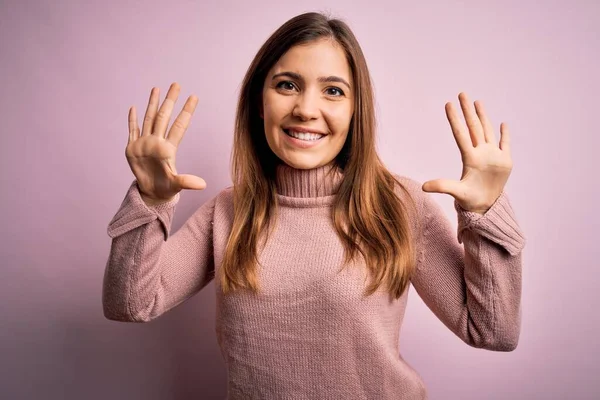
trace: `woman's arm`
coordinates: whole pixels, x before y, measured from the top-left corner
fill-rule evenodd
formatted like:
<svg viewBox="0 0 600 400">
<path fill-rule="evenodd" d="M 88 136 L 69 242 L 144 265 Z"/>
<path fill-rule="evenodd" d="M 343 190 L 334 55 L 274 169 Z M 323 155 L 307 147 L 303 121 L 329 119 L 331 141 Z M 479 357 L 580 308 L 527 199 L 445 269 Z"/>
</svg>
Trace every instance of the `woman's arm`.
<svg viewBox="0 0 600 400">
<path fill-rule="evenodd" d="M 521 251 L 525 243 L 525 238 L 518 225 L 507 195 L 503 192 L 489 210 L 483 215 L 466 211 L 454 202 L 458 217 L 458 235 L 451 225 L 442 210 L 429 194 L 423 192 L 421 213 L 423 229 L 418 241 L 417 267 L 412 282 L 417 292 L 427 305 L 444 324 L 465 342 L 474 347 L 500 351 L 510 351 L 515 349 L 519 339 L 521 319 L 521 274 L 522 266 Z"/>
<path fill-rule="evenodd" d="M 108 235 L 113 238 L 104 276 L 102 298 L 104 314 L 108 319 L 120 321 L 145 322 L 156 318 L 184 301 L 199 291 L 212 279 L 214 271 L 212 239 L 212 226 L 213 212 L 216 198 L 204 204 L 193 214 L 177 232 L 170 236 L 171 223 L 175 207 L 180 197 L 179 193 L 171 201 L 157 205 L 149 206 L 142 200 L 136 181 L 131 184 L 118 211 L 108 226 Z"/>
</svg>

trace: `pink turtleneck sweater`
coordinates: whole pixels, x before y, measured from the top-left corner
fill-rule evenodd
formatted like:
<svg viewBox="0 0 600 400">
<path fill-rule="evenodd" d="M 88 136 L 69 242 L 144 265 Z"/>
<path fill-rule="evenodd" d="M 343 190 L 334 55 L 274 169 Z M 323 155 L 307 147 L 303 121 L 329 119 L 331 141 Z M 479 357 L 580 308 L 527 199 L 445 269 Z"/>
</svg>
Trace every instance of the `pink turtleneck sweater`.
<svg viewBox="0 0 600 400">
<path fill-rule="evenodd" d="M 258 274 L 263 290 L 257 295 L 243 290 L 224 295 L 215 281 L 217 338 L 228 372 L 227 399 L 378 399 L 427 399 L 427 392 L 421 377 L 399 354 L 399 336 L 407 302 L 408 290 L 396 301 L 383 289 L 368 297 L 363 296 L 366 268 L 349 267 L 337 274 L 344 257 L 343 248 L 332 225 L 329 212 L 341 175 L 325 178 L 326 167 L 306 171 L 280 166 L 277 173 L 279 214 L 275 231 L 260 253 Z M 411 283 L 427 305 L 448 328 L 470 346 L 509 352 L 517 346 L 520 331 L 521 253 L 525 241 L 506 194 L 502 194 L 484 216 L 465 211 L 455 202 L 458 219 L 458 233 L 452 228 L 442 210 L 414 179 L 398 176 L 416 201 L 418 213 L 411 220 L 414 228 L 418 218 L 423 226 L 414 238 L 419 261 Z M 179 194 L 170 202 L 150 207 L 144 204 L 134 180 L 108 229 L 112 244 L 104 278 L 103 303 L 105 316 L 110 320 L 141 322 L 155 319 L 192 296 L 208 284 L 222 260 L 233 218 L 232 189 L 228 188 L 200 207 L 176 233 L 169 232 Z M 399 197 L 406 199 L 405 194 L 398 189 Z"/>
</svg>

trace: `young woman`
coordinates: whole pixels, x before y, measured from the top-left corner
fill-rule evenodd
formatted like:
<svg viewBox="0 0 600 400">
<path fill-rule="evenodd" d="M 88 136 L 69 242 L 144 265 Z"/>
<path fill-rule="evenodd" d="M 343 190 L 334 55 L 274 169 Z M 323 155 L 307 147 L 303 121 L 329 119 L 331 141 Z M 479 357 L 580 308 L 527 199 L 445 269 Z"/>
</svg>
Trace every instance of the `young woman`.
<svg viewBox="0 0 600 400">
<path fill-rule="evenodd" d="M 366 62 L 358 42 L 346 24 L 313 12 L 296 16 L 277 30 L 260 49 L 245 75 L 238 104 L 232 160 L 233 185 L 200 207 L 175 234 L 170 235 L 172 217 L 182 189 L 203 189 L 206 183 L 199 177 L 176 173 L 174 156 L 196 106 L 198 98 L 191 96 L 167 133 L 168 122 L 180 89 L 173 83 L 159 109 L 159 90 L 152 90 L 141 133 L 133 106 L 130 110 L 126 156 L 135 178 L 107 231 L 113 242 L 104 277 L 103 302 L 106 318 L 121 321 L 151 321 L 197 293 L 214 277 L 217 303 L 216 333 L 228 372 L 228 399 L 425 399 L 428 395 L 420 376 L 403 360 L 398 350 L 399 335 L 411 283 L 428 306 L 447 327 L 470 346 L 506 352 L 516 348 L 520 330 L 521 252 L 525 242 L 504 189 L 512 168 L 508 129 L 502 124 L 499 145 L 480 102 L 473 107 L 465 94 L 458 95 L 468 128 L 463 127 L 451 103 L 446 104 L 446 112 L 464 164 L 460 181 L 434 180 L 421 185 L 406 176 L 390 174 L 376 154 L 373 94 Z M 440 208 L 425 191 L 453 195 L 459 223 L 455 233 Z"/>
</svg>

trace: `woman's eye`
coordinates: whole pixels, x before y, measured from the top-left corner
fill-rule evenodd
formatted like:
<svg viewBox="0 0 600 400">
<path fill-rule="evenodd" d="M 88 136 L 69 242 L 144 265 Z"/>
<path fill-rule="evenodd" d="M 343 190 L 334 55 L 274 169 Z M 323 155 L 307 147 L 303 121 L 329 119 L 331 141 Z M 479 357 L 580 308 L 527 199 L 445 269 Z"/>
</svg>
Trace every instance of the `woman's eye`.
<svg viewBox="0 0 600 400">
<path fill-rule="evenodd" d="M 327 93 L 328 94 L 334 96 L 343 96 L 344 94 L 344 92 L 339 88 L 335 87 L 331 87 L 326 89 Z"/>
<path fill-rule="evenodd" d="M 295 87 L 293 83 L 289 81 L 282 81 L 277 84 L 277 88 L 283 89 L 286 90 L 294 90 Z"/>
</svg>

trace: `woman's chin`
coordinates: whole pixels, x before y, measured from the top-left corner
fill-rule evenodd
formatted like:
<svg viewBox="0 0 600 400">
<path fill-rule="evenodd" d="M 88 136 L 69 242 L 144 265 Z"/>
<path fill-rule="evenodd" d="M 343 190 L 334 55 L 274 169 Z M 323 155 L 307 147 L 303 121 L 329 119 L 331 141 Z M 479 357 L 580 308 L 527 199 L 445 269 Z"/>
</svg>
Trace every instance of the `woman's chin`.
<svg viewBox="0 0 600 400">
<path fill-rule="evenodd" d="M 293 168 L 297 169 L 301 169 L 305 170 L 318 168 L 328 163 L 323 160 L 315 160 L 314 158 L 300 157 L 291 157 L 287 158 L 283 158 L 282 161 L 287 165 Z"/>
</svg>

